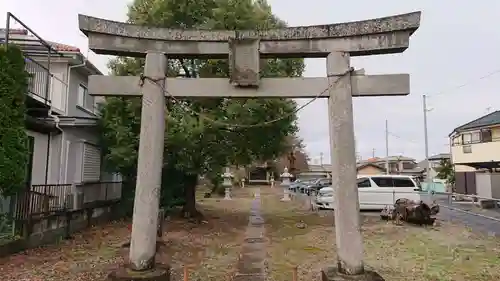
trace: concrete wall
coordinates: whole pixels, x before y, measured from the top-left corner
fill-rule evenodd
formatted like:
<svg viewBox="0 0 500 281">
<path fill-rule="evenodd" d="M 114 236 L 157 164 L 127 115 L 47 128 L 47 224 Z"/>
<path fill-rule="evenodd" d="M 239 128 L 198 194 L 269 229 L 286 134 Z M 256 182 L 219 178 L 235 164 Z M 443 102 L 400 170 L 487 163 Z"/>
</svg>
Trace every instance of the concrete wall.
<svg viewBox="0 0 500 281">
<path fill-rule="evenodd" d="M 87 95 L 86 102 L 90 105 L 86 107 L 82 107 L 78 105 L 78 92 L 80 84 L 88 88 L 88 76 L 79 68 L 73 68 L 71 69 L 70 93 L 68 97 L 68 116 L 89 117 L 96 117 L 94 110 L 94 97 Z"/>
<path fill-rule="evenodd" d="M 50 137 L 50 142 L 48 168 L 47 184 L 70 184 L 76 182 L 78 183 L 82 181 L 83 149 L 83 143 L 86 142 L 93 144 L 97 144 L 98 138 L 97 132 L 92 129 L 76 128 L 64 128 L 62 133 L 58 134 L 52 134 Z M 32 183 L 33 185 L 46 183 L 45 179 L 47 158 L 47 143 L 49 140 L 49 135 L 31 131 L 27 131 L 27 134 L 34 137 L 34 149 L 32 173 Z"/>
<path fill-rule="evenodd" d="M 109 221 L 123 217 L 123 213 L 120 209 L 120 205 L 115 203 L 109 206 L 100 207 L 93 209 L 83 210 L 72 212 L 71 220 L 68 228 L 67 225 L 68 213 L 62 213 L 59 215 L 48 218 L 42 219 L 34 223 L 32 227 L 32 233 L 26 236 L 21 239 L 12 241 L 12 242 L 0 245 L 0 257 L 4 257 L 24 250 L 37 247 L 48 244 L 54 243 L 61 240 L 69 234 L 75 233 L 91 227 L 92 225 L 109 222 Z"/>
</svg>

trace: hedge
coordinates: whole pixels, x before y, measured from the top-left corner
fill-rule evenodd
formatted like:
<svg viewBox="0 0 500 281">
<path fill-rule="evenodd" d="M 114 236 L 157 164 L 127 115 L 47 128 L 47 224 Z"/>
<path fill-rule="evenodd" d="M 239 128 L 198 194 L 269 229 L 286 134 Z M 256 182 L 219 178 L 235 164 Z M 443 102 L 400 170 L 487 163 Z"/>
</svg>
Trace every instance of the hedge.
<svg viewBox="0 0 500 281">
<path fill-rule="evenodd" d="M 27 165 L 28 159 L 28 140 L 25 128 L 25 115 L 26 111 L 25 102 L 25 97 L 28 87 L 29 74 L 25 70 L 25 60 L 22 52 L 17 46 L 4 44 L 0 46 L 0 194 L 4 196 L 13 195 L 25 186 Z"/>
</svg>

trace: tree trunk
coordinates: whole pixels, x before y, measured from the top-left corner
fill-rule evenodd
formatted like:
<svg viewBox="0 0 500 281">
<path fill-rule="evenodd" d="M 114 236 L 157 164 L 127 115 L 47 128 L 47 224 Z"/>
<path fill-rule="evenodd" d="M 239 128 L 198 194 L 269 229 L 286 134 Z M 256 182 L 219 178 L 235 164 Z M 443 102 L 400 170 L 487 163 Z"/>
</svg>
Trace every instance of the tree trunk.
<svg viewBox="0 0 500 281">
<path fill-rule="evenodd" d="M 203 219 L 203 215 L 196 208 L 196 191 L 197 179 L 198 179 L 197 175 L 186 175 L 184 183 L 184 195 L 185 203 L 182 210 L 183 216 L 186 218 L 193 218 L 199 220 Z"/>
</svg>

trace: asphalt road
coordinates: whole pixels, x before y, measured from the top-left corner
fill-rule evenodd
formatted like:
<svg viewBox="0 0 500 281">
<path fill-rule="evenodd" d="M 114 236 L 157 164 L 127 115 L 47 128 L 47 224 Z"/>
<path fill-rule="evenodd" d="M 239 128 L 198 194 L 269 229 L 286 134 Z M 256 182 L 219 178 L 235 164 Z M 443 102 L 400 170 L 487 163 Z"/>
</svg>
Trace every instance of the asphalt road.
<svg viewBox="0 0 500 281">
<path fill-rule="evenodd" d="M 500 236 L 500 220 L 498 217 L 500 217 L 500 213 L 492 211 L 481 213 L 482 216 L 477 215 L 464 212 L 465 211 L 470 210 L 470 206 L 463 204 L 454 204 L 450 205 L 446 201 L 444 202 L 440 200 L 439 203 L 440 207 L 440 212 L 437 217 L 438 219 L 446 221 L 451 221 L 457 223 L 461 223 L 472 229 L 472 230 L 481 232 L 485 234 L 490 235 Z M 488 218 L 484 216 L 489 216 L 493 217 L 497 216 L 497 220 Z"/>
</svg>

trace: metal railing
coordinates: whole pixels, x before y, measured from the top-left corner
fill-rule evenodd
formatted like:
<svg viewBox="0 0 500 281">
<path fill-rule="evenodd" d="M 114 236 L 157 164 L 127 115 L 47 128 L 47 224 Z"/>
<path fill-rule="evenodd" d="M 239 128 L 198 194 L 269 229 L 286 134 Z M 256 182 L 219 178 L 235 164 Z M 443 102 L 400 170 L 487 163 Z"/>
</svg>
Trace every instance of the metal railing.
<svg viewBox="0 0 500 281">
<path fill-rule="evenodd" d="M 30 218 L 33 216 L 41 216 L 48 215 L 69 210 L 75 210 L 84 208 L 84 204 L 95 202 L 115 201 L 121 199 L 121 182 L 92 182 L 94 183 L 70 184 L 60 184 L 34 185 L 28 190 L 18 193 L 16 203 L 14 214 L 14 218 L 18 220 L 22 220 Z"/>
<path fill-rule="evenodd" d="M 72 184 L 51 184 L 49 185 L 32 185 L 28 190 L 18 193 L 15 214 L 15 219 L 26 219 L 32 215 L 40 215 L 62 211 L 66 208 L 66 196 L 71 193 L 72 188 Z"/>
<path fill-rule="evenodd" d="M 32 95 L 36 98 L 39 98 L 41 102 L 50 103 L 50 95 L 49 93 L 50 89 L 50 85 L 51 75 L 49 69 L 40 63 L 25 55 L 25 70 L 29 73 L 28 84 L 28 93 Z"/>
</svg>

